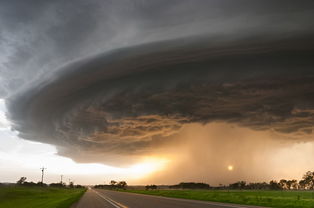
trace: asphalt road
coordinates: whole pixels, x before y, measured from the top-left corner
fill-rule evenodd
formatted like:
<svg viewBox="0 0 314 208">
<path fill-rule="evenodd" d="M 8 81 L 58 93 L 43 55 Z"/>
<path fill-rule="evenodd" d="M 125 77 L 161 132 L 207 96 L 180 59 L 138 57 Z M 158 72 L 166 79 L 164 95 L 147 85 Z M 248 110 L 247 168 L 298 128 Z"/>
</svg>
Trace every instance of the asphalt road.
<svg viewBox="0 0 314 208">
<path fill-rule="evenodd" d="M 239 205 L 222 203 L 210 202 L 191 200 L 172 198 L 163 197 L 147 195 L 130 193 L 113 191 L 97 189 L 89 189 L 76 205 L 71 208 L 258 208 L 255 206 Z"/>
</svg>

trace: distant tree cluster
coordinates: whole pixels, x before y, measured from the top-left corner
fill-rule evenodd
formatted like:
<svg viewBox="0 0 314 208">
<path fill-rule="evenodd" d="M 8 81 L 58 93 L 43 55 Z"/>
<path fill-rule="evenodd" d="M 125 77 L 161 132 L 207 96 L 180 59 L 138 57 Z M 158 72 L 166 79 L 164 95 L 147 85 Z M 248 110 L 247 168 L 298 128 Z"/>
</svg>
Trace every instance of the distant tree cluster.
<svg viewBox="0 0 314 208">
<path fill-rule="evenodd" d="M 21 177 L 17 182 L 18 185 L 21 185 L 25 183 L 27 178 L 25 177 Z"/>
<path fill-rule="evenodd" d="M 21 177 L 16 183 L 17 185 L 26 186 L 47 186 L 47 184 L 41 182 L 37 182 L 37 183 L 31 181 L 31 182 L 26 181 L 27 178 L 25 177 Z"/>
<path fill-rule="evenodd" d="M 58 188 L 65 187 L 66 187 L 66 184 L 64 183 L 59 182 L 61 183 L 52 183 L 48 185 L 51 187 L 58 187 L 56 188 L 60 187 Z"/>
<path fill-rule="evenodd" d="M 62 182 L 57 183 L 53 183 L 49 184 L 50 185 L 40 182 L 35 183 L 31 181 L 32 182 L 27 182 L 26 180 L 28 179 L 25 177 L 21 177 L 16 183 L 17 185 L 24 186 L 42 186 L 46 187 L 48 186 L 50 187 L 63 188 L 67 187 L 65 183 L 60 183 Z M 70 188 L 83 188 L 83 186 L 79 185 L 74 185 L 73 182 L 69 182 L 71 183 L 67 186 Z"/>
<path fill-rule="evenodd" d="M 157 189 L 157 185 L 146 185 L 145 188 L 147 190 L 151 189 L 152 190 L 156 190 Z"/>
<path fill-rule="evenodd" d="M 116 182 L 118 181 L 111 180 L 109 185 L 103 184 L 96 185 L 94 186 L 95 188 L 110 189 L 126 189 L 127 185 L 126 181 L 122 181 Z"/>
<path fill-rule="evenodd" d="M 182 182 L 176 185 L 173 185 L 169 186 L 169 188 L 174 189 L 209 189 L 210 187 L 210 185 L 205 183 L 201 183 L 189 182 Z"/>
<path fill-rule="evenodd" d="M 307 171 L 299 182 L 295 179 L 291 180 L 282 179 L 278 182 L 274 180 L 273 180 L 268 183 L 264 182 L 260 183 L 248 183 L 248 184 L 244 181 L 240 181 L 229 185 L 228 188 L 233 189 L 260 189 L 281 190 L 313 190 L 314 188 L 314 171 Z"/>
<path fill-rule="evenodd" d="M 212 187 L 208 184 L 204 183 L 184 182 L 182 182 L 176 185 L 172 185 L 168 188 L 175 189 L 219 189 L 252 190 L 256 190 L 260 189 L 269 190 L 314 190 L 314 171 L 308 171 L 303 175 L 302 180 L 298 181 L 294 179 L 290 180 L 282 179 L 278 182 L 274 180 L 270 181 L 269 183 L 265 182 L 253 183 L 248 183 L 244 181 L 239 181 L 235 183 L 229 184 L 229 186 L 224 186 L 220 184 L 220 186 L 218 187 Z M 147 185 L 146 187 L 145 185 L 146 190 L 155 188 L 154 185 Z"/>
</svg>

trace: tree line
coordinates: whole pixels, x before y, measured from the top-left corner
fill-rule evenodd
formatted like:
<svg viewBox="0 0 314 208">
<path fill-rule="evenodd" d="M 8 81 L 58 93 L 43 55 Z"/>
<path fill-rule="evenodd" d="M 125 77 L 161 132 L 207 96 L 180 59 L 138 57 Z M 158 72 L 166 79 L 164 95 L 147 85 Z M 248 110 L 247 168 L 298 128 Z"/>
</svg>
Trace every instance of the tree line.
<svg viewBox="0 0 314 208">
<path fill-rule="evenodd" d="M 245 181 L 239 181 L 235 183 L 230 184 L 226 186 L 221 185 L 217 187 L 213 187 L 208 184 L 204 183 L 186 182 L 182 182 L 178 184 L 168 186 L 168 188 L 173 189 L 221 189 L 254 190 L 258 189 L 271 190 L 314 190 L 314 171 L 307 171 L 303 176 L 301 180 L 299 181 L 295 179 L 290 180 L 282 179 L 278 181 L 272 179 L 269 183 L 265 182 L 252 183 L 248 183 Z M 158 185 L 146 185 L 145 188 L 146 190 L 150 190 L 158 189 Z"/>
<path fill-rule="evenodd" d="M 244 181 L 240 181 L 229 185 L 228 188 L 233 189 L 260 189 L 281 190 L 313 190 L 314 188 L 314 171 L 309 171 L 305 173 L 300 181 L 298 181 L 295 179 L 290 180 L 282 179 L 278 181 L 273 180 L 268 183 L 264 182 L 260 183 L 247 183 Z"/>
<path fill-rule="evenodd" d="M 300 181 L 294 179 L 290 180 L 282 179 L 278 181 L 272 179 L 268 184 L 267 182 L 249 183 L 245 181 L 239 181 L 235 183 L 230 184 L 226 186 L 221 185 L 217 187 L 211 186 L 208 184 L 204 183 L 186 182 L 182 182 L 178 184 L 174 185 L 158 187 L 158 186 L 153 184 L 144 186 L 146 190 L 154 190 L 159 188 L 180 189 L 239 189 L 248 190 L 252 189 L 257 190 L 255 189 L 274 190 L 314 190 L 314 171 L 309 171 L 305 173 Z M 125 189 L 128 187 L 126 181 L 122 181 L 118 182 L 113 180 L 108 184 L 94 185 L 95 188 L 114 189 Z"/>
<path fill-rule="evenodd" d="M 174 189 L 209 189 L 210 187 L 210 185 L 205 183 L 201 183 L 187 182 L 182 182 L 176 185 L 173 185 L 169 186 L 169 188 Z"/>
<path fill-rule="evenodd" d="M 103 184 L 95 185 L 94 188 L 112 189 L 126 189 L 127 187 L 127 182 L 125 181 L 120 181 L 118 182 L 114 180 L 111 180 L 109 184 Z"/>
<path fill-rule="evenodd" d="M 38 182 L 36 183 L 32 181 L 28 182 L 26 177 L 21 177 L 16 183 L 16 185 L 23 186 L 35 187 L 33 186 L 49 187 L 47 186 L 51 187 L 66 188 L 66 187 L 71 188 L 83 188 L 83 186 L 81 185 L 73 185 L 75 184 L 71 181 L 67 186 L 65 183 L 62 182 L 56 183 L 45 184 L 47 183 Z"/>
<path fill-rule="evenodd" d="M 184 182 L 174 185 L 169 186 L 169 188 L 174 189 L 237 189 L 248 190 L 252 189 L 256 190 L 257 189 L 280 190 L 314 190 L 314 171 L 309 171 L 305 173 L 300 181 L 298 181 L 294 179 L 290 180 L 282 179 L 278 181 L 272 179 L 269 183 L 265 182 L 252 183 L 248 183 L 245 181 L 239 181 L 235 183 L 230 184 L 226 186 L 221 185 L 217 187 L 212 187 L 208 184 L 204 183 Z M 147 188 L 145 189 L 157 189 L 157 185 L 149 185 L 145 187 Z"/>
</svg>

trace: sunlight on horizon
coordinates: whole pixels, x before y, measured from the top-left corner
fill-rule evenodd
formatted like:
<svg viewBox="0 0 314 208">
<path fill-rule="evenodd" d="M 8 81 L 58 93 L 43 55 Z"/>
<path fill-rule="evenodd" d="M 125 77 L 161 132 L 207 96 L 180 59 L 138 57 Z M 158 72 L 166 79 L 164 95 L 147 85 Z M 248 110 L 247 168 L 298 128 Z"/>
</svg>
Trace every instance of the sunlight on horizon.
<svg viewBox="0 0 314 208">
<path fill-rule="evenodd" d="M 8 162 L 14 166 L 19 166 L 23 168 L 36 171 L 39 167 L 43 166 L 47 167 L 47 171 L 51 174 L 82 175 L 80 176 L 89 175 L 102 175 L 105 177 L 110 175 L 124 180 L 133 179 L 138 179 L 145 177 L 154 172 L 164 169 L 169 160 L 163 158 L 153 157 L 145 158 L 134 164 L 124 168 L 111 166 L 99 163 L 78 163 L 69 158 L 57 155 L 57 151 L 55 147 L 51 145 L 28 141 L 16 138 L 22 144 L 13 151 L 7 152 L 0 151 L 0 161 Z M 25 153 L 25 148 L 34 150 Z"/>
<path fill-rule="evenodd" d="M 164 169 L 165 167 L 170 161 L 171 160 L 159 157 L 148 157 L 143 159 L 143 161 L 131 166 L 132 167 L 128 168 L 124 169 L 128 172 L 130 172 L 132 178 L 140 178 L 145 177 L 154 172 L 159 171 Z"/>
<path fill-rule="evenodd" d="M 5 144 L 0 146 L 0 163 L 5 164 L 8 169 L 11 167 L 13 168 L 17 166 L 27 170 L 36 172 L 42 166 L 46 166 L 48 174 L 84 175 L 96 175 L 113 176 L 117 178 L 123 178 L 124 180 L 131 179 L 139 179 L 164 168 L 168 161 L 168 159 L 156 157 L 144 157 L 136 163 L 124 168 L 111 166 L 99 163 L 78 163 L 69 158 L 57 155 L 57 149 L 55 146 L 38 142 L 30 141 L 19 138 L 17 132 L 13 132 L 10 130 L 11 126 L 5 115 L 6 110 L 5 107 L 4 100 L 0 98 L 0 141 Z"/>
</svg>

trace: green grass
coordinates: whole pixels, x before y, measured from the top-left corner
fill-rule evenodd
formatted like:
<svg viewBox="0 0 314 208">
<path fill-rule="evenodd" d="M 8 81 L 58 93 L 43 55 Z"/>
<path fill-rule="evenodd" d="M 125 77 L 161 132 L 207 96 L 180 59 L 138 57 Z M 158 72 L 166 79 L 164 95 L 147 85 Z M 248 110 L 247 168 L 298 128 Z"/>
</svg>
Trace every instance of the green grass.
<svg viewBox="0 0 314 208">
<path fill-rule="evenodd" d="M 85 191 L 85 189 L 73 189 L 59 188 L 37 187 L 31 187 L 9 186 L 0 186 L 0 208 L 43 208 L 69 208 L 74 202 L 78 201 Z"/>
<path fill-rule="evenodd" d="M 221 202 L 251 205 L 256 205 L 269 207 L 284 208 L 314 208 L 314 191 L 262 191 L 255 190 L 245 191 L 231 191 L 223 190 L 225 191 L 215 190 L 147 190 L 125 190 L 128 192 L 161 196 L 179 198 L 200 200 L 209 201 Z"/>
</svg>

